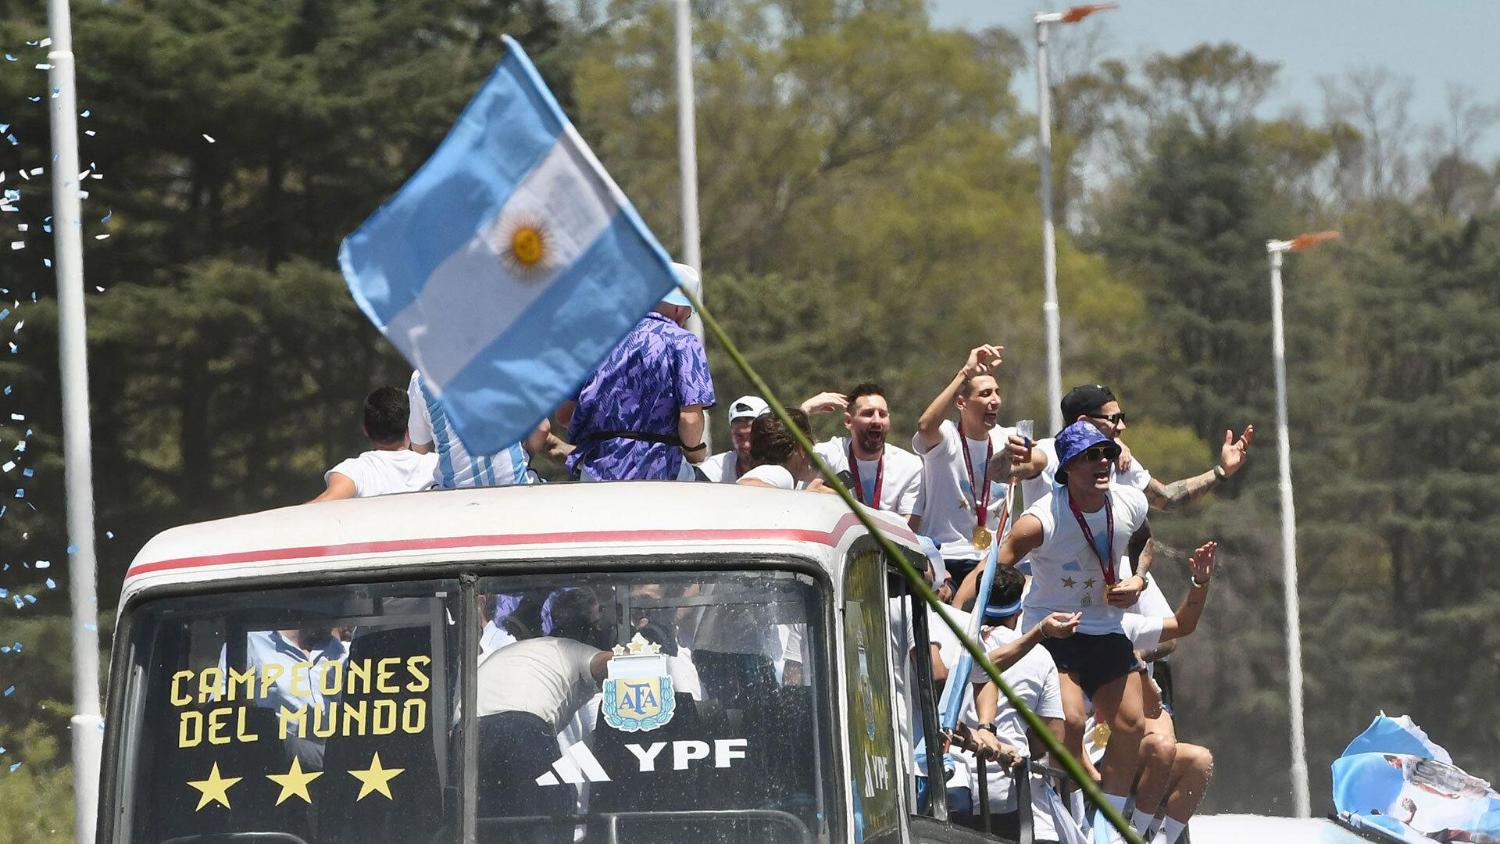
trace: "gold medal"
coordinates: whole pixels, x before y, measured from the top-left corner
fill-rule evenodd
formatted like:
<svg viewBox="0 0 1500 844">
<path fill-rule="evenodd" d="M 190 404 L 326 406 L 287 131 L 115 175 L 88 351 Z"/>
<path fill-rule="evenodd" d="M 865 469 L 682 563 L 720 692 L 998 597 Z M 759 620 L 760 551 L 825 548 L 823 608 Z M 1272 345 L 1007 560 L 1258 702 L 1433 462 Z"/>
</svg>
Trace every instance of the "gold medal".
<svg viewBox="0 0 1500 844">
<path fill-rule="evenodd" d="M 993 537 L 991 532 L 986 528 L 982 526 L 977 526 L 972 535 L 972 543 L 978 550 L 986 550 L 990 547 Z"/>
</svg>

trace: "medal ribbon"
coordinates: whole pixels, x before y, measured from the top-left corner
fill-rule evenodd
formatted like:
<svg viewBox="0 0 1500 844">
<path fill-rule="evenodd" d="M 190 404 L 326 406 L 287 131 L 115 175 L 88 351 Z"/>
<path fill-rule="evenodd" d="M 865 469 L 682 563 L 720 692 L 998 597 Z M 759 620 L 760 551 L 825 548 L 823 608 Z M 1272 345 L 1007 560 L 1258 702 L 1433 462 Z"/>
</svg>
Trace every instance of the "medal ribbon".
<svg viewBox="0 0 1500 844">
<path fill-rule="evenodd" d="M 867 502 L 863 500 L 863 489 L 858 462 L 853 451 L 851 437 L 848 449 L 848 462 L 854 489 L 855 499 L 877 510 L 881 507 L 883 479 L 883 451 L 877 463 L 873 492 L 873 501 Z"/>
<path fill-rule="evenodd" d="M 983 466 L 984 472 L 981 476 L 979 481 L 975 481 L 973 463 L 969 450 L 968 439 L 962 432 L 960 427 L 960 445 L 974 497 L 974 502 L 977 522 L 976 529 L 984 528 L 987 520 L 990 497 L 990 486 L 987 480 L 987 467 L 993 456 L 993 440 L 986 436 L 986 454 Z M 982 486 L 983 492 L 982 497 L 980 491 Z"/>
<path fill-rule="evenodd" d="M 1069 494 L 1069 506 L 1099 563 L 1106 588 L 1117 582 L 1116 564 L 1113 555 L 1113 532 L 1112 503 L 1106 493 L 1105 500 L 1106 525 L 1107 527 L 1105 551 L 1101 552 L 1100 547 L 1088 524 L 1080 507 Z"/>
</svg>

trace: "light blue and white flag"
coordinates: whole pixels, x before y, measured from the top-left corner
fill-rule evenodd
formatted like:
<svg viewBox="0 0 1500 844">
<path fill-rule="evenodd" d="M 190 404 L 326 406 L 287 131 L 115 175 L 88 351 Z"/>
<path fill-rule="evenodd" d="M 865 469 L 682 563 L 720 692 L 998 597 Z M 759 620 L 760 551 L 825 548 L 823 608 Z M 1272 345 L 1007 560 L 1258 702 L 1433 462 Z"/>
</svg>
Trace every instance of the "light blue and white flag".
<svg viewBox="0 0 1500 844">
<path fill-rule="evenodd" d="M 610 350 L 676 284 L 669 258 L 558 106 L 518 43 L 506 36 L 507 53 L 433 155 L 401 189 L 341 244 L 340 265 L 354 298 L 369 318 L 419 371 L 447 409 L 451 421 L 470 453 L 492 454 L 520 440 L 561 401 L 571 396 Z"/>
</svg>

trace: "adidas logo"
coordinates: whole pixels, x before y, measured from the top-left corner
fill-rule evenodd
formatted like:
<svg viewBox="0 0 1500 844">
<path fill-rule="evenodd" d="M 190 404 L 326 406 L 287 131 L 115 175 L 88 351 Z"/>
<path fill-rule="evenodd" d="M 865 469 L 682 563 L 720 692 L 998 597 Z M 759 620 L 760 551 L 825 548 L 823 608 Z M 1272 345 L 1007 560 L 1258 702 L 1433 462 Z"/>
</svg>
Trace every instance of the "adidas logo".
<svg viewBox="0 0 1500 844">
<path fill-rule="evenodd" d="M 748 739 L 713 739 L 711 745 L 708 741 L 692 740 L 662 741 L 648 744 L 630 743 L 623 745 L 637 760 L 639 773 L 658 772 L 658 761 L 662 764 L 661 770 L 683 771 L 699 764 L 728 769 L 735 761 L 746 759 Z M 570 746 L 563 756 L 551 764 L 551 770 L 537 777 L 534 782 L 539 786 L 612 782 L 611 778 L 585 744 L 579 743 Z M 670 747 L 670 753 L 664 753 Z"/>
<path fill-rule="evenodd" d="M 552 770 L 536 778 L 535 783 L 539 786 L 556 786 L 562 783 L 575 784 L 608 782 L 612 780 L 585 744 L 577 743 L 569 747 L 562 757 L 552 764 Z"/>
</svg>

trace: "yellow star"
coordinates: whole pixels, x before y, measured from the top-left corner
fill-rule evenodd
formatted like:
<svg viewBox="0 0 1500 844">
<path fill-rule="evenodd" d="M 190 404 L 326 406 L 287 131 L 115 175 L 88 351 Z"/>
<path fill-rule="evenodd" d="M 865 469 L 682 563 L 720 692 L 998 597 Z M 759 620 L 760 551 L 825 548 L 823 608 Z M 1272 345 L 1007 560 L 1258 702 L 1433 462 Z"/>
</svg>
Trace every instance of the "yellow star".
<svg viewBox="0 0 1500 844">
<path fill-rule="evenodd" d="M 405 770 L 400 768 L 382 768 L 378 752 L 373 754 L 371 765 L 365 770 L 349 770 L 350 775 L 361 781 L 362 787 L 355 801 L 361 800 L 371 792 L 379 792 L 389 799 L 394 800 L 388 785 L 390 781 Z"/>
<path fill-rule="evenodd" d="M 226 808 L 231 808 L 227 793 L 228 789 L 240 781 L 240 777 L 229 778 L 221 777 L 217 763 L 214 763 L 207 779 L 196 781 L 188 781 L 187 784 L 201 792 L 201 797 L 194 811 L 199 811 L 211 802 L 216 802 Z"/>
<path fill-rule="evenodd" d="M 1085 588 L 1091 589 L 1095 586 L 1096 580 L 1092 577 L 1085 580 L 1084 583 Z"/>
<path fill-rule="evenodd" d="M 274 774 L 266 775 L 268 779 L 281 786 L 281 790 L 276 802 L 278 806 L 290 797 L 295 796 L 299 797 L 309 804 L 312 802 L 308 787 L 309 783 L 322 775 L 322 772 L 304 772 L 301 767 L 299 759 L 294 757 L 288 772 L 284 774 Z"/>
<path fill-rule="evenodd" d="M 1066 588 L 1075 588 L 1077 582 L 1071 577 L 1064 577 L 1062 580 L 1062 585 Z"/>
</svg>

